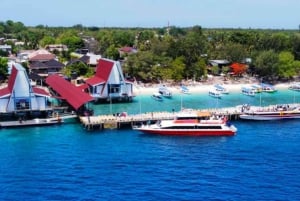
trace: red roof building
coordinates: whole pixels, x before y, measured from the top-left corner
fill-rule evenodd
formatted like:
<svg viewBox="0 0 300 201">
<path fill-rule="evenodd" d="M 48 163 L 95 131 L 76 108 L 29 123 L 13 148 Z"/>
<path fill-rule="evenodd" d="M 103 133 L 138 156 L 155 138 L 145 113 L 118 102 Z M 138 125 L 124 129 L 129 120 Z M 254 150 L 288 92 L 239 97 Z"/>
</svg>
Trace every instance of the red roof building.
<svg viewBox="0 0 300 201">
<path fill-rule="evenodd" d="M 46 82 L 55 92 L 59 94 L 60 98 L 65 100 L 76 110 L 80 109 L 80 107 L 84 105 L 84 104 L 94 100 L 90 95 L 82 91 L 82 90 L 66 80 L 62 77 L 54 74 L 55 75 L 51 75 L 46 78 Z"/>
<path fill-rule="evenodd" d="M 133 84 L 125 80 L 123 74 L 120 62 L 107 59 L 101 58 L 98 62 L 95 75 L 85 81 L 89 86 L 89 91 L 92 97 L 96 100 L 106 100 L 108 101 L 112 99 L 116 100 L 125 101 L 131 101 L 133 97 Z"/>
<path fill-rule="evenodd" d="M 51 96 L 48 92 L 41 88 L 31 86 L 30 81 L 27 75 L 26 71 L 21 65 L 16 63 L 12 65 L 12 68 L 7 87 L 0 89 L 0 112 L 5 113 L 24 111 L 40 111 L 47 110 L 52 109 L 47 106 L 47 98 Z"/>
</svg>

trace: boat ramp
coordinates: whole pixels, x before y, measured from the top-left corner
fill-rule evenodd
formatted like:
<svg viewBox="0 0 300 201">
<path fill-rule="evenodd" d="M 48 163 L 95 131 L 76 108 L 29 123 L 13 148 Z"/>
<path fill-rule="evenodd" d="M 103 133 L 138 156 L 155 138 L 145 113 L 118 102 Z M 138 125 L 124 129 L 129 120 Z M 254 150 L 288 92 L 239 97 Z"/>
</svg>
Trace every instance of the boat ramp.
<svg viewBox="0 0 300 201">
<path fill-rule="evenodd" d="M 127 127 L 131 127 L 135 125 L 145 124 L 148 122 L 154 122 L 159 120 L 163 120 L 174 119 L 179 112 L 168 112 L 151 112 L 140 114 L 129 115 L 123 116 L 109 115 L 87 116 L 83 116 L 79 117 L 80 121 L 87 130 L 118 129 Z M 209 112 L 214 115 L 222 116 L 226 116 L 230 120 L 235 120 L 239 119 L 239 115 L 242 113 L 240 107 L 230 107 L 228 108 L 211 109 L 199 110 L 192 110 L 194 111 L 205 112 Z"/>
</svg>

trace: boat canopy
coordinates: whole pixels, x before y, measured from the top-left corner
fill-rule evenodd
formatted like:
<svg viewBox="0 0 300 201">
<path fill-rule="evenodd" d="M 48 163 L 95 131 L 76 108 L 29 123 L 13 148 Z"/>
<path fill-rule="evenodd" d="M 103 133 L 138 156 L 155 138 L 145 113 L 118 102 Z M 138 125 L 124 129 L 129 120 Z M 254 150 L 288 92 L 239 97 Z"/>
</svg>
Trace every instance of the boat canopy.
<svg viewBox="0 0 300 201">
<path fill-rule="evenodd" d="M 202 112 L 198 112 L 197 115 L 199 117 L 207 117 L 211 116 L 211 113 L 210 112 L 206 112 L 200 111 Z"/>
</svg>

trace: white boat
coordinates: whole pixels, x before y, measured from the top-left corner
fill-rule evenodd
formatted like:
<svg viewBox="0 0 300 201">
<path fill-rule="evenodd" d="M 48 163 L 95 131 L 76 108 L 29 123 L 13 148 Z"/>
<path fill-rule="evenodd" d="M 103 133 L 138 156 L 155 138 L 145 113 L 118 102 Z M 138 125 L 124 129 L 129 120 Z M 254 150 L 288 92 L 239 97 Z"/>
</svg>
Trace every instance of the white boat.
<svg viewBox="0 0 300 201">
<path fill-rule="evenodd" d="M 292 83 L 288 88 L 288 89 L 296 91 L 300 91 L 300 83 Z"/>
<path fill-rule="evenodd" d="M 174 120 L 164 120 L 158 121 L 154 124 L 137 126 L 132 129 L 137 130 L 147 134 L 167 135 L 190 136 L 230 136 L 234 135 L 237 131 L 236 127 L 229 123 L 226 118 L 218 118 L 213 116 L 208 112 L 197 112 L 193 113 L 179 113 Z"/>
<path fill-rule="evenodd" d="M 300 108 L 298 107 L 289 107 L 289 105 L 277 105 L 277 106 L 270 108 L 265 108 L 249 107 L 246 109 L 244 111 L 240 116 L 241 119 L 252 120 L 272 120 L 291 119 L 299 119 L 300 117 Z"/>
<path fill-rule="evenodd" d="M 262 87 L 262 91 L 265 92 L 272 93 L 277 91 L 274 86 L 273 86 L 269 84 L 261 83 L 260 86 Z"/>
<path fill-rule="evenodd" d="M 251 87 L 247 87 L 245 86 L 241 88 L 242 94 L 249 96 L 255 96 L 255 90 Z"/>
<path fill-rule="evenodd" d="M 159 93 L 164 97 L 171 98 L 172 96 L 172 92 L 164 85 L 163 85 L 159 87 L 158 92 Z"/>
<path fill-rule="evenodd" d="M 186 86 L 182 85 L 180 87 L 181 92 L 185 94 L 190 94 L 190 92 L 188 88 Z"/>
<path fill-rule="evenodd" d="M 228 94 L 229 93 L 228 89 L 224 87 L 224 86 L 220 84 L 216 84 L 215 86 L 214 84 L 214 88 L 217 89 L 215 90 L 223 94 Z"/>
<path fill-rule="evenodd" d="M 257 84 L 254 84 L 250 86 L 253 88 L 253 89 L 255 93 L 259 93 L 262 92 L 262 87 L 261 86 Z"/>
<path fill-rule="evenodd" d="M 221 98 L 222 96 L 222 94 L 218 91 L 214 89 L 210 89 L 212 90 L 208 90 L 210 91 L 208 92 L 211 97 L 217 98 Z"/>
<path fill-rule="evenodd" d="M 160 93 L 153 93 L 151 97 L 155 100 L 159 101 L 163 101 L 163 99 Z"/>
</svg>

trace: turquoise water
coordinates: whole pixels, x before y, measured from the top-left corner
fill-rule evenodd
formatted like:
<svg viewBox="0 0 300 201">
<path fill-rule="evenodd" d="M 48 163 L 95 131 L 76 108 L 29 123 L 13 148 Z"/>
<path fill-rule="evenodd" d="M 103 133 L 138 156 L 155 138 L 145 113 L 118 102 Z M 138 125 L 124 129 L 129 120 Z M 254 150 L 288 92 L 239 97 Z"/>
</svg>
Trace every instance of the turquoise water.
<svg viewBox="0 0 300 201">
<path fill-rule="evenodd" d="M 130 129 L 87 132 L 79 123 L 72 123 L 47 127 L 42 127 L 15 129 L 2 129 L 0 137 L 0 200 L 296 200 L 300 200 L 300 134 L 299 120 L 260 122 L 237 121 L 233 122 L 238 129 L 237 135 L 230 137 L 174 137 L 145 135 Z M 160 103 L 153 101 L 150 96 L 145 95 L 128 104 L 116 104 L 96 105 L 97 113 L 110 113 L 110 108 L 115 113 L 125 111 L 129 113 L 144 112 L 164 109 L 166 111 L 174 109 L 179 110 L 181 105 L 180 95 Z M 182 96 L 183 107 L 196 108 L 216 107 L 216 99 L 209 97 L 205 94 L 192 94 Z M 246 103 L 260 105 L 259 97 L 252 98 L 238 94 L 230 94 L 218 101 L 218 106 L 233 106 Z M 290 91 L 280 91 L 274 94 L 262 94 L 264 104 L 287 103 L 293 102 L 294 93 Z M 294 95 L 297 101 L 300 97 L 300 93 Z"/>
<path fill-rule="evenodd" d="M 204 93 L 180 94 L 175 94 L 172 99 L 165 98 L 162 102 L 152 99 L 150 95 L 141 95 L 137 96 L 131 104 L 126 103 L 106 104 L 93 105 L 94 111 L 95 109 L 95 114 L 103 114 L 120 113 L 125 111 L 131 114 L 142 113 L 156 111 L 172 111 L 172 109 L 179 111 L 181 107 L 187 108 L 202 109 L 214 108 L 231 107 L 239 105 L 247 104 L 259 106 L 259 105 L 266 106 L 274 104 L 295 103 L 300 103 L 300 92 L 297 92 L 289 90 L 280 90 L 274 93 L 262 93 L 258 94 L 254 97 L 243 95 L 239 92 L 233 92 L 227 95 L 223 95 L 221 99 L 217 99 L 209 96 L 208 93 Z"/>
</svg>

